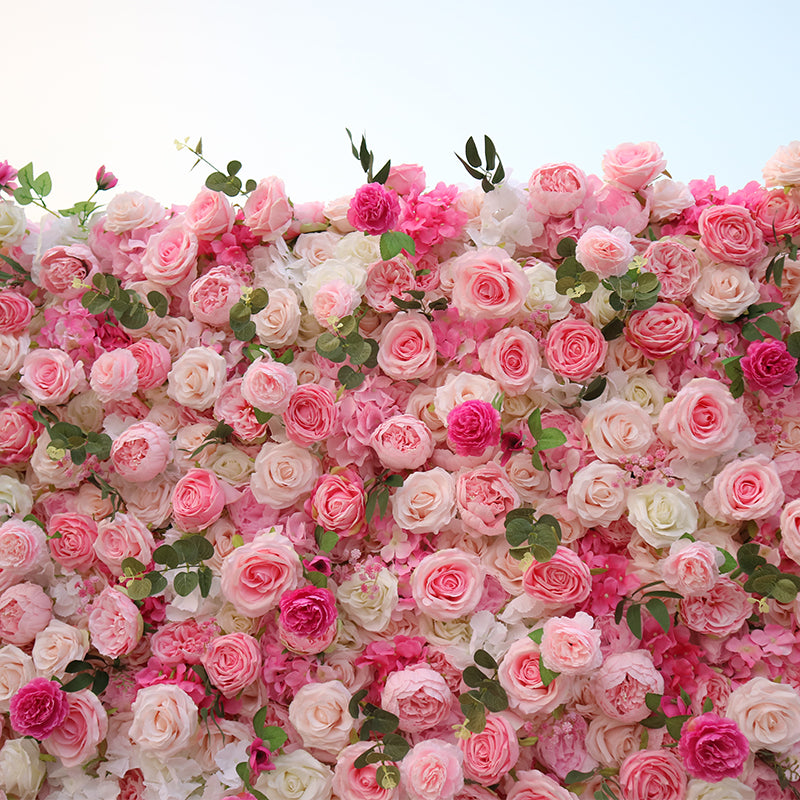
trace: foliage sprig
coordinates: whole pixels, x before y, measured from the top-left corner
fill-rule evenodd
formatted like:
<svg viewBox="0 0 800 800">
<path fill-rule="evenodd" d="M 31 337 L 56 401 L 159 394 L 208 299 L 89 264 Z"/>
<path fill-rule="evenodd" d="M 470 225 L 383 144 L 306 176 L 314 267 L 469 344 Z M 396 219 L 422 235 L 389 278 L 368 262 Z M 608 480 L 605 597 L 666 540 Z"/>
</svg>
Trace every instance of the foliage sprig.
<svg viewBox="0 0 800 800">
<path fill-rule="evenodd" d="M 469 137 L 465 145 L 465 152 L 466 160 L 457 153 L 455 155 L 470 175 L 477 180 L 481 181 L 481 187 L 485 193 L 491 192 L 496 186 L 500 185 L 505 178 L 505 170 L 492 140 L 488 135 L 484 135 L 484 152 L 485 164 L 479 153 L 477 146 L 473 137 Z"/>
<path fill-rule="evenodd" d="M 505 520 L 506 538 L 511 547 L 510 553 L 513 558 L 521 560 L 530 554 L 536 561 L 542 563 L 547 562 L 552 558 L 560 544 L 562 534 L 560 524 L 554 516 L 547 514 L 542 515 L 538 520 L 535 516 L 535 510 L 531 508 L 517 508 L 508 513 Z"/>
<path fill-rule="evenodd" d="M 386 162 L 377 172 L 373 174 L 374 158 L 374 153 L 368 148 L 365 136 L 363 134 L 358 149 L 355 145 L 351 131 L 346 128 L 346 132 L 350 142 L 353 155 L 360 164 L 367 177 L 367 182 L 384 184 L 388 178 L 391 166 L 391 159 Z"/>
<path fill-rule="evenodd" d="M 345 389 L 354 389 L 361 385 L 367 376 L 365 370 L 376 367 L 379 345 L 375 340 L 364 338 L 359 331 L 357 318 L 353 315 L 348 315 L 335 322 L 332 331 L 325 331 L 318 336 L 315 345 L 316 352 L 324 358 L 335 363 L 342 363 L 349 358 L 350 364 L 344 364 L 339 368 L 337 376 L 339 381 Z M 353 369 L 354 364 L 358 369 Z"/>
<path fill-rule="evenodd" d="M 122 288 L 120 280 L 113 275 L 97 272 L 92 279 L 92 287 L 81 296 L 81 305 L 93 314 L 101 314 L 110 310 L 121 325 L 131 330 L 143 328 L 147 323 L 149 316 L 148 312 L 152 311 L 162 318 L 168 314 L 169 300 L 158 291 L 150 291 L 146 297 L 151 306 L 146 305 L 134 290 Z"/>
<path fill-rule="evenodd" d="M 474 665 L 467 666 L 462 675 L 464 682 L 470 689 L 459 697 L 459 704 L 466 719 L 465 728 L 472 733 L 481 733 L 486 727 L 486 712 L 500 712 L 508 708 L 508 697 L 498 678 L 498 663 L 486 650 L 480 649 L 474 653 Z M 488 675 L 483 670 L 491 671 Z"/>
</svg>

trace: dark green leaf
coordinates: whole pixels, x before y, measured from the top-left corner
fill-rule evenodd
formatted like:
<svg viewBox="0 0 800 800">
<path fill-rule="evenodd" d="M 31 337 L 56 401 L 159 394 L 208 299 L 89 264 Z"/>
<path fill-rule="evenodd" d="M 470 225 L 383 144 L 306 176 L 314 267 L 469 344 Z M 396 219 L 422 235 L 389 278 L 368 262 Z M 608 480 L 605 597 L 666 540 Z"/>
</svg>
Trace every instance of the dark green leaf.
<svg viewBox="0 0 800 800">
<path fill-rule="evenodd" d="M 169 308 L 169 301 L 166 296 L 156 291 L 150 291 L 147 295 L 147 299 L 156 314 L 160 319 L 167 315 Z"/>
<path fill-rule="evenodd" d="M 637 638 L 641 640 L 642 636 L 642 624 L 641 605 L 634 603 L 629 606 L 626 615 L 626 620 L 631 633 Z"/>
<path fill-rule="evenodd" d="M 486 169 L 491 172 L 494 169 L 497 156 L 497 152 L 494 144 L 488 135 L 484 135 L 484 147 L 486 162 Z M 477 167 L 480 163 L 480 159 L 476 165 Z"/>
<path fill-rule="evenodd" d="M 481 693 L 481 699 L 488 710 L 494 713 L 498 713 L 508 708 L 508 698 L 504 689 L 498 682 L 492 681 L 486 683 Z"/>
<path fill-rule="evenodd" d="M 504 180 L 505 176 L 505 171 L 502 162 L 500 162 L 497 167 L 492 178 L 492 182 L 494 185 L 498 185 Z"/>
<path fill-rule="evenodd" d="M 521 518 L 514 518 L 516 519 L 506 520 L 506 539 L 512 547 L 518 547 L 528 541 L 529 537 L 533 531 L 533 524 L 528 520 Z"/>
<path fill-rule="evenodd" d="M 341 384 L 348 390 L 358 388 L 367 376 L 363 373 L 359 373 L 352 369 L 348 364 L 339 369 L 337 376 Z"/>
<path fill-rule="evenodd" d="M 359 715 L 359 703 L 368 695 L 368 689 L 362 689 L 355 693 L 352 697 L 349 703 L 348 708 L 350 715 L 355 719 L 357 719 Z"/>
<path fill-rule="evenodd" d="M 619 600 L 615 608 L 614 618 L 617 625 L 620 624 L 623 616 L 625 603 L 625 598 Z"/>
<path fill-rule="evenodd" d="M 404 481 L 402 475 L 396 474 L 389 474 L 384 480 L 384 485 L 392 487 L 399 487 L 403 485 Z"/>
<path fill-rule="evenodd" d="M 762 331 L 768 335 L 778 340 L 781 340 L 781 333 L 779 324 L 772 318 L 767 316 L 763 316 L 756 320 L 755 325 Z"/>
<path fill-rule="evenodd" d="M 482 703 L 470 694 L 464 694 L 459 696 L 459 703 L 466 720 L 465 724 L 468 730 L 474 733 L 480 733 L 485 729 L 486 725 L 485 709 Z"/>
<path fill-rule="evenodd" d="M 237 174 L 241 170 L 242 164 L 238 160 L 233 160 L 228 163 L 227 167 L 228 175 L 233 176 Z"/>
<path fill-rule="evenodd" d="M 202 535 L 196 535 L 192 537 L 196 550 L 198 561 L 208 560 L 214 556 L 214 545 Z"/>
<path fill-rule="evenodd" d="M 800 358 L 800 332 L 794 332 L 787 337 L 786 344 L 788 352 L 795 358 Z"/>
<path fill-rule="evenodd" d="M 624 321 L 618 317 L 615 317 L 600 330 L 605 340 L 610 341 L 618 338 L 624 333 Z"/>
<path fill-rule="evenodd" d="M 269 296 L 267 290 L 263 288 L 256 288 L 251 294 L 249 298 L 249 306 L 251 313 L 256 314 L 266 308 L 269 303 Z"/>
<path fill-rule="evenodd" d="M 252 340 L 256 334 L 256 327 L 254 322 L 250 321 L 245 323 L 231 327 L 233 332 L 237 340 L 246 342 Z"/>
<path fill-rule="evenodd" d="M 749 341 L 763 341 L 764 338 L 754 323 L 749 322 L 742 326 L 742 337 Z"/>
<path fill-rule="evenodd" d="M 411 256 L 415 255 L 415 243 L 411 236 L 405 233 L 398 231 L 390 231 L 381 235 L 380 240 L 380 249 L 381 257 L 384 261 L 392 259 L 399 254 L 402 250 L 406 250 Z"/>
<path fill-rule="evenodd" d="M 256 181 L 252 179 L 248 179 L 246 182 L 245 187 L 246 192 L 249 193 L 253 192 L 257 187 Z"/>
<path fill-rule="evenodd" d="M 158 594 L 164 590 L 167 586 L 167 581 L 163 574 L 155 571 L 151 571 L 144 576 L 151 586 L 148 596 L 153 596 Z"/>
<path fill-rule="evenodd" d="M 474 139 L 470 136 L 466 142 L 465 151 L 467 160 L 472 167 L 480 167 L 482 162 Z"/>
<path fill-rule="evenodd" d="M 666 721 L 666 716 L 663 712 L 659 712 L 643 720 L 638 723 L 647 728 L 652 729 L 663 727 Z"/>
<path fill-rule="evenodd" d="M 682 716 L 668 717 L 666 720 L 666 727 L 669 734 L 676 741 L 680 739 L 682 728 L 686 720 L 686 716 L 680 715 Z"/>
<path fill-rule="evenodd" d="M 377 501 L 379 512 L 379 518 L 383 519 L 386 517 L 388 509 L 389 494 L 388 490 L 383 490 L 377 493 Z"/>
<path fill-rule="evenodd" d="M 585 387 L 581 394 L 581 399 L 585 401 L 590 401 L 600 397 L 605 389 L 607 382 L 605 376 L 598 376 Z"/>
<path fill-rule="evenodd" d="M 723 564 L 719 568 L 719 572 L 724 574 L 733 571 L 737 565 L 736 559 L 726 550 L 720 547 L 717 547 L 718 551 L 722 553 L 724 560 Z"/>
<path fill-rule="evenodd" d="M 668 633 L 670 628 L 670 615 L 668 610 L 663 601 L 652 596 L 645 604 L 647 609 L 660 626 L 665 633 Z"/>
<path fill-rule="evenodd" d="M 384 757 L 393 761 L 401 761 L 409 751 L 411 749 L 409 744 L 402 736 L 392 733 L 385 735 L 383 739 L 384 751 Z"/>
<path fill-rule="evenodd" d="M 74 660 L 69 662 L 65 668 L 65 672 L 72 674 L 87 670 L 91 670 L 92 666 L 89 662 L 81 660 Z"/>
<path fill-rule="evenodd" d="M 61 686 L 61 689 L 66 692 L 75 692 L 87 688 L 92 684 L 94 679 L 92 674 L 89 672 L 82 672 L 74 678 Z"/>
<path fill-rule="evenodd" d="M 574 256 L 577 244 L 576 240 L 570 237 L 565 237 L 558 242 L 557 249 L 557 254 L 563 258 Z"/>
<path fill-rule="evenodd" d="M 587 781 L 594 775 L 594 770 L 586 772 L 582 772 L 575 770 L 570 770 L 564 778 L 565 784 L 572 784 Z"/>
<path fill-rule="evenodd" d="M 128 576 L 138 575 L 144 572 L 146 567 L 143 563 L 135 558 L 129 557 L 124 559 L 121 564 L 124 574 Z"/>
<path fill-rule="evenodd" d="M 146 325 L 148 321 L 148 316 L 146 308 L 140 303 L 136 303 L 129 306 L 125 312 L 119 318 L 120 324 L 131 330 L 136 330 L 140 329 Z"/>
<path fill-rule="evenodd" d="M 477 665 L 490 670 L 494 670 L 498 668 L 498 665 L 495 659 L 487 651 L 480 649 L 474 653 L 474 660 Z"/>
<path fill-rule="evenodd" d="M 385 184 L 387 179 L 388 179 L 391 167 L 391 160 L 388 160 L 381 168 L 373 177 L 373 182 L 381 184 Z"/>
<path fill-rule="evenodd" d="M 702 709 L 701 709 L 703 713 L 707 713 L 713 710 L 713 705 L 714 707 L 713 701 L 710 697 L 706 697 L 702 705 Z"/>
<path fill-rule="evenodd" d="M 661 288 L 659 279 L 655 274 L 644 272 L 639 275 L 637 283 L 637 294 L 644 294 L 653 293 L 658 294 Z"/>
<path fill-rule="evenodd" d="M 227 184 L 228 180 L 228 176 L 220 172 L 215 172 L 208 176 L 205 182 L 205 186 L 211 190 L 219 192 L 224 190 L 224 188 Z"/>
<path fill-rule="evenodd" d="M 109 674 L 99 671 L 94 674 L 94 678 L 92 684 L 92 691 L 94 694 L 99 696 L 107 688 L 109 681 Z"/>
<path fill-rule="evenodd" d="M 648 692 L 645 696 L 645 702 L 648 709 L 653 712 L 658 712 L 661 707 L 661 696 L 660 694 Z"/>
<path fill-rule="evenodd" d="M 484 172 L 473 167 L 459 155 L 456 152 L 456 156 L 465 168 L 470 175 L 472 177 L 478 180 L 484 179 Z"/>
<path fill-rule="evenodd" d="M 153 560 L 159 564 L 165 565 L 171 568 L 177 568 L 180 562 L 179 556 L 171 546 L 166 544 L 158 547 L 153 553 Z"/>
<path fill-rule="evenodd" d="M 362 365 L 370 358 L 372 351 L 371 347 L 368 342 L 360 338 L 357 344 L 351 345 L 347 344 L 347 353 L 352 364 L 357 365 Z"/>
<path fill-rule="evenodd" d="M 465 668 L 462 676 L 465 684 L 471 688 L 476 688 L 481 685 L 481 683 L 487 679 L 487 676 L 475 666 L 469 666 Z"/>
<path fill-rule="evenodd" d="M 176 593 L 181 596 L 188 596 L 198 585 L 198 575 L 194 572 L 180 572 L 175 575 L 173 581 L 173 586 Z"/>
</svg>

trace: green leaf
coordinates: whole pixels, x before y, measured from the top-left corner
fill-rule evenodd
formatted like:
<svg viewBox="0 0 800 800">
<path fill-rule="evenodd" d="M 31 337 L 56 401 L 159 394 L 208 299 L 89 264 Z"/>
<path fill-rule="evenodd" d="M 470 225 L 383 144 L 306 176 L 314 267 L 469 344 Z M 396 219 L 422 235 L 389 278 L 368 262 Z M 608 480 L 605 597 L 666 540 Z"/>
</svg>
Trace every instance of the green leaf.
<svg viewBox="0 0 800 800">
<path fill-rule="evenodd" d="M 402 486 L 404 482 L 402 475 L 398 474 L 391 474 L 386 476 L 383 482 L 387 486 L 394 487 L 396 488 Z"/>
<path fill-rule="evenodd" d="M 377 501 L 379 512 L 379 518 L 381 519 L 385 518 L 387 514 L 388 508 L 389 495 L 388 490 L 383 490 L 378 493 L 377 497 Z"/>
<path fill-rule="evenodd" d="M 543 628 L 539 628 L 533 631 L 528 634 L 529 638 L 537 644 L 541 644 L 543 637 Z"/>
<path fill-rule="evenodd" d="M 271 725 L 263 727 L 262 732 L 259 736 L 264 742 L 269 750 L 273 753 L 283 746 L 289 737 L 281 727 Z"/>
<path fill-rule="evenodd" d="M 75 692 L 89 687 L 92 683 L 94 679 L 93 676 L 90 672 L 82 672 L 74 678 L 61 686 L 61 689 L 66 692 Z"/>
<path fill-rule="evenodd" d="M 254 322 L 248 321 L 246 323 L 234 326 L 233 324 L 231 327 L 233 332 L 237 340 L 246 342 L 252 340 L 256 334 L 256 327 Z"/>
<path fill-rule="evenodd" d="M 663 601 L 652 596 L 645 604 L 647 609 L 665 633 L 668 633 L 670 628 L 670 615 L 668 610 Z"/>
<path fill-rule="evenodd" d="M 91 689 L 94 694 L 99 696 L 107 687 L 109 683 L 109 674 L 99 671 L 94 674 L 94 676 Z"/>
<path fill-rule="evenodd" d="M 474 733 L 480 733 L 485 729 L 486 723 L 485 708 L 482 703 L 470 694 L 464 694 L 459 696 L 459 702 L 462 712 L 466 719 L 465 724 L 468 730 Z"/>
<path fill-rule="evenodd" d="M 543 686 L 547 687 L 557 678 L 560 673 L 555 672 L 548 669 L 544 666 L 541 656 L 539 658 L 539 671 Z"/>
<path fill-rule="evenodd" d="M 129 557 L 124 559 L 121 564 L 123 572 L 126 576 L 131 576 L 141 574 L 145 571 L 145 565 L 136 558 Z"/>
<path fill-rule="evenodd" d="M 566 435 L 559 429 L 550 427 L 543 430 L 537 442 L 537 450 L 546 450 L 555 448 L 564 445 L 567 440 Z"/>
<path fill-rule="evenodd" d="M 466 142 L 465 151 L 467 160 L 472 167 L 480 167 L 482 163 L 476 144 L 472 136 L 470 136 Z"/>
<path fill-rule="evenodd" d="M 145 578 L 134 580 L 126 586 L 126 592 L 131 600 L 142 600 L 151 595 L 152 585 L 149 579 Z"/>
<path fill-rule="evenodd" d="M 383 763 L 378 767 L 375 774 L 376 780 L 380 787 L 388 791 L 396 788 L 400 783 L 400 772 L 397 766 L 393 764 L 387 764 Z"/>
<path fill-rule="evenodd" d="M 173 586 L 176 593 L 181 596 L 188 596 L 198 585 L 198 575 L 194 572 L 181 572 L 176 574 L 173 580 Z"/>
<path fill-rule="evenodd" d="M 34 180 L 32 186 L 33 190 L 41 197 L 45 197 L 50 194 L 52 187 L 52 181 L 49 172 L 45 171 Z"/>
<path fill-rule="evenodd" d="M 638 639 L 642 640 L 642 623 L 641 606 L 636 603 L 629 605 L 626 614 L 626 620 L 631 633 Z"/>
<path fill-rule="evenodd" d="M 528 419 L 528 427 L 533 437 L 537 442 L 543 431 L 541 421 L 541 410 L 537 407 L 531 414 Z"/>
<path fill-rule="evenodd" d="M 373 182 L 383 184 L 385 184 L 386 180 L 388 179 L 391 167 L 391 160 L 388 160 L 381 168 L 373 177 Z"/>
<path fill-rule="evenodd" d="M 29 162 L 18 170 L 17 179 L 22 187 L 29 189 L 32 188 L 33 182 L 34 181 L 33 166 L 32 162 Z"/>
<path fill-rule="evenodd" d="M 399 254 L 402 250 L 406 250 L 409 255 L 414 256 L 416 252 L 413 238 L 407 234 L 399 231 L 390 231 L 381 235 L 380 240 L 380 249 L 381 257 L 384 261 L 392 259 Z"/>
<path fill-rule="evenodd" d="M 215 172 L 208 176 L 205 182 L 205 186 L 211 190 L 219 192 L 224 190 L 224 188 L 227 184 L 228 180 L 228 176 L 220 172 Z"/>
<path fill-rule="evenodd" d="M 767 316 L 762 316 L 755 321 L 755 325 L 763 332 L 777 340 L 781 340 L 781 334 L 780 327 L 776 320 Z"/>
<path fill-rule="evenodd" d="M 319 538 L 318 542 L 320 550 L 324 552 L 331 552 L 338 543 L 339 537 L 334 531 L 324 531 Z"/>
<path fill-rule="evenodd" d="M 248 179 L 246 182 L 245 187 L 246 192 L 249 193 L 253 192 L 257 187 L 256 181 L 252 179 Z"/>
<path fill-rule="evenodd" d="M 765 558 L 759 555 L 760 547 L 758 543 L 750 542 L 741 546 L 737 553 L 737 562 L 744 572 L 751 573 L 758 567 L 767 563 Z"/>
<path fill-rule="evenodd" d="M 227 171 L 229 176 L 233 176 L 237 174 L 241 170 L 242 164 L 237 160 L 231 160 L 227 165 Z"/>
<path fill-rule="evenodd" d="M 146 325 L 148 321 L 148 316 L 146 308 L 140 303 L 136 303 L 129 306 L 119 317 L 120 324 L 131 330 L 136 330 L 140 329 Z"/>
<path fill-rule="evenodd" d="M 180 562 L 178 555 L 171 545 L 165 545 L 158 546 L 153 553 L 153 559 L 155 563 L 165 565 L 171 568 L 177 568 Z"/>
<path fill-rule="evenodd" d="M 594 774 L 594 770 L 586 772 L 582 772 L 575 770 L 570 770 L 564 778 L 565 784 L 573 784 L 588 781 Z"/>
<path fill-rule="evenodd" d="M 248 762 L 238 762 L 235 769 L 238 775 L 248 790 L 251 788 L 250 779 L 250 771 Z"/>
<path fill-rule="evenodd" d="M 455 154 L 458 159 L 462 164 L 470 175 L 472 177 L 478 180 L 484 179 L 484 172 L 478 169 L 473 167 L 458 154 L 456 152 Z"/>
<path fill-rule="evenodd" d="M 713 701 L 710 697 L 706 697 L 702 705 L 702 712 L 705 713 L 712 711 L 714 706 Z"/>
<path fill-rule="evenodd" d="M 512 547 L 518 547 L 528 541 L 529 537 L 533 531 L 533 524 L 528 520 L 521 518 L 514 518 L 516 519 L 506 520 L 506 539 Z"/>
<path fill-rule="evenodd" d="M 540 471 L 544 471 L 544 467 L 537 449 L 534 449 L 531 454 L 532 466 L 533 464 L 534 468 Z"/>
<path fill-rule="evenodd" d="M 557 254 L 563 258 L 566 258 L 575 255 L 577 244 L 576 240 L 570 237 L 565 237 L 558 242 L 557 249 Z"/>
<path fill-rule="evenodd" d="M 497 153 L 495 145 L 488 135 L 484 135 L 484 149 L 486 161 L 486 169 L 491 172 L 494 168 L 497 157 Z M 474 166 L 479 166 L 480 162 Z"/>
<path fill-rule="evenodd" d="M 485 674 L 475 666 L 470 665 L 464 669 L 462 676 L 465 684 L 471 688 L 476 688 L 482 684 L 487 678 Z"/>
<path fill-rule="evenodd" d="M 687 717 L 680 715 L 680 716 L 668 717 L 666 720 L 666 727 L 669 734 L 676 741 L 680 739 L 682 729 Z"/>
<path fill-rule="evenodd" d="M 167 315 L 169 307 L 169 301 L 166 296 L 156 291 L 150 291 L 147 295 L 147 299 L 156 314 L 160 319 Z"/>
<path fill-rule="evenodd" d="M 156 595 L 162 592 L 168 585 L 165 577 L 160 573 L 155 571 L 151 571 L 144 576 L 151 586 L 148 596 Z"/>
<path fill-rule="evenodd" d="M 605 389 L 607 381 L 604 376 L 598 376 L 587 385 L 581 394 L 581 399 L 585 401 L 590 401 L 600 397 Z"/>
<path fill-rule="evenodd" d="M 646 706 L 651 712 L 656 712 L 660 711 L 661 705 L 661 701 L 662 697 L 660 694 L 648 692 L 645 696 L 645 700 Z"/>
<path fill-rule="evenodd" d="M 252 314 L 257 314 L 269 305 L 269 296 L 267 290 L 263 288 L 256 288 L 251 294 L 249 298 L 249 307 Z"/>
<path fill-rule="evenodd" d="M 754 323 L 748 322 L 742 326 L 742 337 L 748 341 L 763 341 L 764 338 Z"/>
<path fill-rule="evenodd" d="M 644 272 L 639 275 L 637 283 L 637 294 L 643 294 L 654 293 L 657 295 L 661 288 L 659 279 L 655 274 Z"/>
<path fill-rule="evenodd" d="M 623 334 L 625 325 L 623 320 L 618 317 L 615 317 L 601 329 L 601 333 L 606 341 L 612 341 L 618 338 Z"/>
<path fill-rule="evenodd" d="M 357 388 L 366 379 L 366 374 L 357 372 L 349 365 L 345 365 L 340 368 L 337 374 L 338 379 L 343 386 L 348 390 Z"/>
<path fill-rule="evenodd" d="M 485 684 L 481 694 L 481 699 L 488 710 L 494 713 L 498 713 L 508 708 L 508 698 L 506 693 L 502 686 L 496 681 L 490 681 Z"/>
<path fill-rule="evenodd" d="M 198 561 L 202 561 L 210 559 L 213 557 L 215 552 L 213 544 L 203 536 L 198 534 L 191 537 L 196 548 L 197 557 Z"/>
<path fill-rule="evenodd" d="M 395 733 L 389 733 L 384 736 L 383 741 L 385 757 L 393 761 L 398 761 L 402 760 L 411 748 L 408 742 L 401 736 Z"/>
<path fill-rule="evenodd" d="M 92 666 L 89 662 L 81 660 L 74 660 L 69 662 L 65 668 L 65 672 L 72 674 L 83 671 L 92 669 Z"/>
<path fill-rule="evenodd" d="M 370 358 L 372 351 L 371 347 L 368 342 L 362 339 L 359 339 L 358 343 L 352 345 L 348 344 L 346 350 L 352 364 L 358 365 L 362 365 Z"/>
<path fill-rule="evenodd" d="M 494 185 L 498 185 L 504 180 L 505 176 L 505 171 L 502 162 L 500 162 L 497 167 L 492 178 L 492 182 Z"/>
<path fill-rule="evenodd" d="M 204 598 L 208 597 L 212 586 L 213 574 L 211 569 L 204 565 L 199 568 L 197 573 L 198 577 L 198 583 L 201 595 Z"/>
<path fill-rule="evenodd" d="M 355 693 L 352 697 L 349 703 L 348 708 L 350 715 L 355 719 L 357 719 L 359 715 L 359 703 L 367 696 L 369 689 L 362 689 Z"/>
<path fill-rule="evenodd" d="M 477 665 L 489 670 L 495 670 L 499 667 L 496 661 L 487 651 L 480 649 L 474 653 L 474 660 Z"/>
</svg>

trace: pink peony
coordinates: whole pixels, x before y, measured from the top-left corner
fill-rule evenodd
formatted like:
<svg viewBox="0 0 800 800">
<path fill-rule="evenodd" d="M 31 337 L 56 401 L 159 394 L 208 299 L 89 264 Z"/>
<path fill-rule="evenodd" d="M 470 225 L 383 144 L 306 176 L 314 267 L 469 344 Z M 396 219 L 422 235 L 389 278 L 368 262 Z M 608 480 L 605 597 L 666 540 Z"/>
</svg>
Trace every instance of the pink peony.
<svg viewBox="0 0 800 800">
<path fill-rule="evenodd" d="M 312 655 L 326 650 L 333 642 L 337 633 L 337 613 L 334 595 L 329 589 L 307 586 L 284 593 L 279 602 L 279 635 L 282 643 L 290 650 L 297 653 Z"/>
<path fill-rule="evenodd" d="M 740 775 L 750 750 L 748 741 L 737 725 L 735 721 L 720 716 L 712 712 L 708 712 L 687 721 L 683 727 L 678 745 L 678 752 L 682 759 L 687 770 L 692 777 L 709 782 L 717 782 L 727 777 L 735 778 Z"/>
<path fill-rule="evenodd" d="M 58 683 L 39 677 L 26 684 L 10 699 L 10 719 L 13 729 L 24 736 L 31 736 L 40 741 L 51 735 L 55 729 L 62 724 L 67 715 L 69 706 L 68 699 Z"/>
<path fill-rule="evenodd" d="M 395 228 L 400 214 L 400 208 L 397 196 L 394 192 L 379 183 L 371 183 L 363 186 L 358 189 L 352 199 L 347 214 L 347 219 L 354 228 L 371 235 L 378 236 Z"/>
<path fill-rule="evenodd" d="M 481 400 L 469 400 L 451 409 L 447 417 L 447 431 L 448 439 L 453 446 L 456 453 L 462 456 L 479 456 L 483 454 L 487 447 L 494 447 L 500 444 L 500 414 L 492 405 Z"/>
<path fill-rule="evenodd" d="M 787 387 L 794 386 L 798 378 L 796 370 L 797 360 L 789 353 L 783 341 L 772 339 L 766 339 L 762 341 L 753 341 L 748 346 L 746 355 L 742 358 L 740 363 L 748 387 L 753 391 L 764 391 L 769 397 L 776 397 Z"/>
</svg>

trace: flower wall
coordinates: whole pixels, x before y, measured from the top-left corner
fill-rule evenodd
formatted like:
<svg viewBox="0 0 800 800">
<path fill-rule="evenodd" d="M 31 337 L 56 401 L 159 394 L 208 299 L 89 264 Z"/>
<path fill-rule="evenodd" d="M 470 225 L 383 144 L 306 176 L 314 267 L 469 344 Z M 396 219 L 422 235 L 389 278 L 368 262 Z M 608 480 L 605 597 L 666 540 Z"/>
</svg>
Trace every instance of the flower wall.
<svg viewBox="0 0 800 800">
<path fill-rule="evenodd" d="M 359 800 L 694 800 L 800 798 L 800 481 L 800 259 L 800 142 L 777 149 L 758 181 L 733 192 L 710 179 L 676 183 L 655 143 L 623 144 L 605 153 L 599 177 L 568 163 L 544 164 L 522 185 L 509 178 L 492 140 L 468 141 L 461 160 L 470 176 L 468 186 L 429 185 L 421 166 L 377 164 L 364 138 L 350 142 L 363 176 L 347 198 L 293 205 L 280 178 L 243 180 L 239 161 L 213 171 L 189 206 L 169 208 L 135 191 L 98 201 L 117 179 L 101 167 L 92 196 L 62 211 L 49 208 L 50 175 L 0 163 L 0 785 L 8 798 Z M 179 146 L 210 167 L 201 144 Z"/>
</svg>

